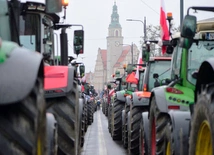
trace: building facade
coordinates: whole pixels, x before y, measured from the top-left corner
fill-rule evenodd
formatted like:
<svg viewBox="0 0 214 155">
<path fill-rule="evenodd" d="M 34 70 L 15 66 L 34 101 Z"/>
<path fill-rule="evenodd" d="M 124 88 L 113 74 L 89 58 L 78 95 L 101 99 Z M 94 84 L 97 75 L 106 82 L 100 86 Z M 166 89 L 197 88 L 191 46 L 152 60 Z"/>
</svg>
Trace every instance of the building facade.
<svg viewBox="0 0 214 155">
<path fill-rule="evenodd" d="M 116 71 L 120 71 L 121 74 L 124 74 L 124 70 L 123 66 L 128 64 L 132 62 L 132 58 L 134 63 L 137 63 L 138 58 L 139 54 L 139 50 L 135 44 L 131 45 L 123 44 L 122 28 L 119 22 L 119 18 L 118 9 L 116 3 L 114 3 L 111 16 L 111 20 L 108 29 L 108 36 L 106 37 L 107 45 L 107 49 L 100 49 L 99 47 L 95 66 L 93 81 L 94 82 L 92 82 L 96 90 L 98 90 L 103 89 L 105 84 L 109 81 L 113 80 L 112 76 L 115 72 Z"/>
</svg>

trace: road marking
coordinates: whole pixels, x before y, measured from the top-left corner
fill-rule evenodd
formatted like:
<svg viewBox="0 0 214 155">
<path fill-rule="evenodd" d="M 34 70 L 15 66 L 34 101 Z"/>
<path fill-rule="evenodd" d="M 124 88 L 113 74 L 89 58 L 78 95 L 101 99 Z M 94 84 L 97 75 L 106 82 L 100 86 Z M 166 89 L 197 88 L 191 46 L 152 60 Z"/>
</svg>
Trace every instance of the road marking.
<svg viewBox="0 0 214 155">
<path fill-rule="evenodd" d="M 101 112 L 100 111 L 96 111 L 100 114 L 96 115 L 99 117 L 97 117 L 98 125 L 98 134 L 99 148 L 99 155 L 107 155 L 107 148 L 106 148 L 104 136 L 103 131 L 101 120 Z"/>
</svg>

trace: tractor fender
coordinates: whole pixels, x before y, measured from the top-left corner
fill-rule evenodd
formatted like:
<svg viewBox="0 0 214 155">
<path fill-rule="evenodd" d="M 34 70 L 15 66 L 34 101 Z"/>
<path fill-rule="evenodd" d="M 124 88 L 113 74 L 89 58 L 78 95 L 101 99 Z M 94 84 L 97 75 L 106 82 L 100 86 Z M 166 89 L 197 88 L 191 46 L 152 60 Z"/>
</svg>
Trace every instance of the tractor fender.
<svg viewBox="0 0 214 155">
<path fill-rule="evenodd" d="M 136 106 L 144 106 L 148 107 L 149 103 L 149 99 L 150 95 L 149 96 L 142 95 L 145 93 L 143 92 L 134 92 L 132 93 L 133 103 L 133 107 Z M 149 92 L 144 92 L 147 93 Z M 150 94 L 150 92 L 148 93 Z"/>
<path fill-rule="evenodd" d="M 143 124 L 144 132 L 144 136 L 147 143 L 144 144 L 148 144 L 149 139 L 148 141 L 149 137 L 149 125 L 148 112 L 143 112 L 142 115 Z"/>
<path fill-rule="evenodd" d="M 54 146 L 55 148 L 54 144 L 56 143 L 57 139 L 57 122 L 53 114 L 51 113 L 46 113 L 46 120 L 47 118 L 46 125 L 47 123 L 46 127 L 47 125 L 46 129 L 47 133 L 46 131 L 47 135 L 46 134 L 47 138 L 47 146 L 48 154 L 52 154 L 53 152 L 51 151 L 55 151 L 52 149 L 55 149 Z"/>
<path fill-rule="evenodd" d="M 7 58 L 5 62 L 0 64 L 0 74 L 1 72 L 0 81 L 0 105 L 15 103 L 17 103 L 27 97 L 33 89 L 38 76 L 42 78 L 43 81 L 44 72 L 44 68 L 43 64 L 42 55 L 37 52 L 34 52 L 28 49 L 16 46 L 16 47 L 12 49 Z M 2 45 L 3 47 L 3 42 Z"/>
<path fill-rule="evenodd" d="M 120 102 L 125 102 L 125 98 L 126 99 L 124 95 L 124 94 L 119 91 L 120 92 L 116 92 L 116 96 L 117 100 L 122 101 Z"/>
<path fill-rule="evenodd" d="M 174 148 L 172 149 L 177 151 L 174 151 L 175 155 L 186 154 L 188 154 L 188 150 L 189 134 L 189 129 L 191 116 L 190 115 L 190 111 L 180 111 L 170 110 L 169 113 L 168 113 L 171 120 L 173 129 L 172 136 L 172 137 L 174 141 L 174 146 L 170 146 Z"/>
<path fill-rule="evenodd" d="M 195 93 L 195 104 L 197 100 L 197 93 L 201 91 L 201 86 L 204 85 L 211 83 L 213 83 L 214 81 L 214 58 L 210 58 L 208 59 L 202 63 L 200 67 L 197 75 L 197 79 Z M 208 75 L 210 76 L 207 76 Z"/>
<path fill-rule="evenodd" d="M 125 110 L 122 110 L 122 126 L 126 125 L 125 124 Z"/>
<path fill-rule="evenodd" d="M 126 96 L 126 103 L 129 107 L 131 105 L 132 101 L 130 96 Z"/>
<path fill-rule="evenodd" d="M 176 104 L 171 102 L 167 100 L 166 101 L 165 92 L 165 88 L 168 86 L 159 86 L 161 87 L 157 87 L 152 90 L 151 95 L 149 102 L 149 106 L 150 108 L 152 98 L 155 98 L 156 104 L 160 112 L 166 113 L 170 112 L 169 111 L 168 107 L 171 106 L 179 106 L 179 110 L 182 111 L 189 111 L 189 106 L 184 106 L 180 104 Z"/>
<path fill-rule="evenodd" d="M 45 84 L 44 82 L 45 96 L 47 98 L 52 98 L 65 96 L 72 90 L 73 86 L 75 72 L 75 68 L 72 66 L 45 66 L 44 70 L 45 72 Z M 57 91 L 60 90 L 60 92 Z"/>
</svg>

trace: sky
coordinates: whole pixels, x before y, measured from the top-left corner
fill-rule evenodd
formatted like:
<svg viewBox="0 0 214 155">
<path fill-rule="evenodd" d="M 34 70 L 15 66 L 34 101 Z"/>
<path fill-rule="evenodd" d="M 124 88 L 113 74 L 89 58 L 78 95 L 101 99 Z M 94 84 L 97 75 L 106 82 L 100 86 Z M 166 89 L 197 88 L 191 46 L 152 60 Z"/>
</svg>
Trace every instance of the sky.
<svg viewBox="0 0 214 155">
<path fill-rule="evenodd" d="M 107 43 L 106 38 L 108 34 L 108 27 L 111 21 L 112 9 L 115 1 L 118 7 L 119 21 L 122 27 L 122 35 L 124 38 L 123 44 L 129 44 L 134 43 L 140 48 L 140 38 L 143 34 L 143 25 L 141 22 L 131 21 L 125 21 L 128 19 L 144 20 L 145 16 L 147 25 L 151 24 L 156 26 L 159 25 L 160 15 L 159 16 L 160 8 L 160 0 L 69 0 L 69 5 L 66 10 L 66 18 L 65 23 L 74 24 L 79 24 L 83 25 L 84 29 L 85 36 L 84 43 L 84 54 L 78 56 L 77 61 L 85 64 L 86 68 L 86 72 L 90 71 L 94 72 L 94 69 L 97 57 L 98 52 L 98 48 L 105 49 L 107 48 Z M 177 27 L 180 23 L 180 0 L 164 0 L 165 8 L 165 12 L 172 12 L 175 25 Z M 193 6 L 209 6 L 214 4 L 213 0 L 184 0 L 184 16 L 188 7 Z M 72 27 L 67 30 L 68 34 L 68 40 L 69 54 L 76 57 L 73 53 L 73 31 L 77 29 L 81 29 L 81 27 Z M 200 11 L 197 15 L 198 20 L 209 18 L 214 16 L 214 13 L 201 13 Z M 63 16 L 63 13 L 60 14 Z"/>
</svg>

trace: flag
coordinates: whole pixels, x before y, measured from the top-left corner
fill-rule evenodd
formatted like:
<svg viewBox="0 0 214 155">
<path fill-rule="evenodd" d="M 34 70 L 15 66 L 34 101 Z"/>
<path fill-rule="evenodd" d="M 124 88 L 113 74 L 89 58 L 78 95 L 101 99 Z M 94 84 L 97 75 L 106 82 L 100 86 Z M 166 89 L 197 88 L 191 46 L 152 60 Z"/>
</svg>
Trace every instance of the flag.
<svg viewBox="0 0 214 155">
<path fill-rule="evenodd" d="M 162 42 L 164 40 L 169 40 L 169 31 L 166 19 L 166 15 L 164 3 L 164 0 L 161 0 L 160 16 L 160 22 L 161 34 L 161 38 Z M 166 46 L 162 46 L 162 54 L 165 54 L 166 50 Z"/>
<path fill-rule="evenodd" d="M 143 64 L 142 55 L 142 49 L 139 53 L 138 62 L 138 64 Z M 139 69 L 143 68 L 142 67 L 142 66 L 137 65 L 137 70 L 136 71 L 135 78 L 139 80 Z"/>
</svg>

